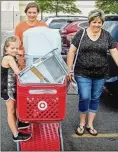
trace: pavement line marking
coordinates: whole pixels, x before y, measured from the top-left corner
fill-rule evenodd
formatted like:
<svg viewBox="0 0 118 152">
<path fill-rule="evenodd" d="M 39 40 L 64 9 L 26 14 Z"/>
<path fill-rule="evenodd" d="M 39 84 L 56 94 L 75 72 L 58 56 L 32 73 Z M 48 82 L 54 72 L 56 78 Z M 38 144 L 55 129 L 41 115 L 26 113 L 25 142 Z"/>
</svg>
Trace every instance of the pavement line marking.
<svg viewBox="0 0 118 152">
<path fill-rule="evenodd" d="M 72 137 L 75 138 L 92 138 L 95 137 L 93 138 L 97 137 L 95 138 L 102 137 L 104 138 L 105 136 L 105 138 L 110 137 L 110 138 L 114 137 L 118 137 L 118 133 L 98 133 L 98 135 L 97 136 L 93 136 L 89 134 L 84 134 L 81 136 L 80 136 L 76 134 L 72 134 Z"/>
</svg>

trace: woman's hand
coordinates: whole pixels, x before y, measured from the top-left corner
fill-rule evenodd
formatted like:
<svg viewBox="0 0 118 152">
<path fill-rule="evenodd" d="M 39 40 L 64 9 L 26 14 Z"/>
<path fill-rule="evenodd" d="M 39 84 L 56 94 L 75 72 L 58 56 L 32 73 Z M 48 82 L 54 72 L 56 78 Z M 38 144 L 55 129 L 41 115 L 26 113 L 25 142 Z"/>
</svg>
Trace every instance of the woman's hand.
<svg viewBox="0 0 118 152">
<path fill-rule="evenodd" d="M 69 72 L 67 76 L 67 80 L 70 81 L 72 81 L 72 77 L 74 77 L 74 72 Z"/>
</svg>

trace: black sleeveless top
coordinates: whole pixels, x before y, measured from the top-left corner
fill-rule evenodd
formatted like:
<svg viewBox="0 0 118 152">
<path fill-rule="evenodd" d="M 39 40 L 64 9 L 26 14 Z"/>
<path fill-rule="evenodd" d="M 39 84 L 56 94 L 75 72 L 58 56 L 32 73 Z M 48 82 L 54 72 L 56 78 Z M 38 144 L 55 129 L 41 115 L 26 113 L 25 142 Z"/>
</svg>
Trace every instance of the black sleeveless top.
<svg viewBox="0 0 118 152">
<path fill-rule="evenodd" d="M 8 93 L 10 94 L 8 95 L 13 94 L 16 92 L 16 79 L 14 71 L 13 72 L 12 68 L 6 68 L 1 65 L 1 93 Z M 13 57 L 16 62 L 17 64 L 17 60 L 16 57 Z M 3 57 L 4 59 L 4 56 Z"/>
</svg>

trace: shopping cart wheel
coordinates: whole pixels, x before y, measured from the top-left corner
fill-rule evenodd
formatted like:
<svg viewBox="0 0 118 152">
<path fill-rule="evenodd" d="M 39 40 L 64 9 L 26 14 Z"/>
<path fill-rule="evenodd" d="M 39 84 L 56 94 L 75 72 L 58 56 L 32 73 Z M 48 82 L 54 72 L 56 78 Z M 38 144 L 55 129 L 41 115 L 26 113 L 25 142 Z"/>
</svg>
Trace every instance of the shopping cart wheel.
<svg viewBox="0 0 118 152">
<path fill-rule="evenodd" d="M 59 132 L 60 144 L 60 151 L 64 151 L 63 140 L 62 132 L 61 121 L 59 124 Z"/>
</svg>

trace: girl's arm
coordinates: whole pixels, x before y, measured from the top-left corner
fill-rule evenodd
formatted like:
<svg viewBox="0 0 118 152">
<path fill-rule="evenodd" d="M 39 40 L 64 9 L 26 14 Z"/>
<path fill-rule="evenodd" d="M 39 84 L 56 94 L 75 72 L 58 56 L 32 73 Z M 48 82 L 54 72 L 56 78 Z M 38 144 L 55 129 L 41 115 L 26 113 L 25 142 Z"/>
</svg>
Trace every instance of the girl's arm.
<svg viewBox="0 0 118 152">
<path fill-rule="evenodd" d="M 16 62 L 12 56 L 9 56 L 8 59 L 8 63 L 9 65 L 13 70 L 16 75 L 18 75 L 20 71 Z"/>
<path fill-rule="evenodd" d="M 115 47 L 114 49 L 110 49 L 110 53 L 117 66 L 118 66 L 118 51 Z"/>
</svg>

